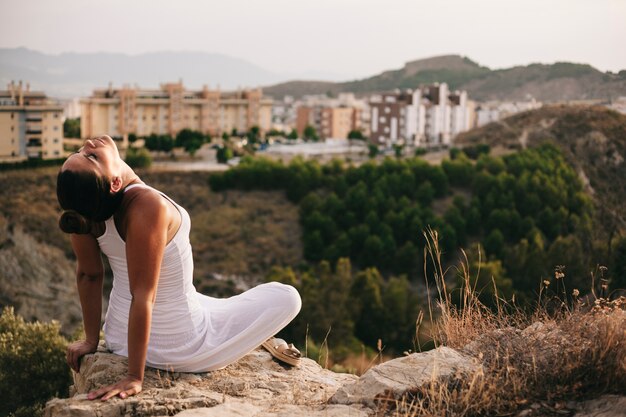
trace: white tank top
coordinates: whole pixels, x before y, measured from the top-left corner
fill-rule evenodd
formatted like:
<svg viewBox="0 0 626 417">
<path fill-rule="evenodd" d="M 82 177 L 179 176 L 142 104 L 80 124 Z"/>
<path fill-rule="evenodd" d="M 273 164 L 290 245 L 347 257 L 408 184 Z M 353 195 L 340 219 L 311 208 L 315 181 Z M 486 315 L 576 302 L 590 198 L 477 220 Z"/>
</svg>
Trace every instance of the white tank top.
<svg viewBox="0 0 626 417">
<path fill-rule="evenodd" d="M 155 304 L 153 308 L 150 338 L 150 344 L 161 346 L 180 341 L 195 334 L 196 328 L 202 324 L 203 314 L 195 296 L 195 289 L 192 282 L 193 268 L 192 250 L 189 239 L 190 225 L 190 217 L 186 210 L 161 192 L 155 190 L 170 201 L 177 208 L 181 215 L 181 224 L 175 235 L 165 248 L 158 281 Z M 105 221 L 106 228 L 104 234 L 97 239 L 101 250 L 108 258 L 114 277 L 104 328 L 107 344 L 127 344 L 127 329 L 131 299 L 125 243 L 117 231 L 113 217 Z M 134 184 L 127 187 L 125 191 L 138 187 L 152 188 L 142 184 Z"/>
</svg>

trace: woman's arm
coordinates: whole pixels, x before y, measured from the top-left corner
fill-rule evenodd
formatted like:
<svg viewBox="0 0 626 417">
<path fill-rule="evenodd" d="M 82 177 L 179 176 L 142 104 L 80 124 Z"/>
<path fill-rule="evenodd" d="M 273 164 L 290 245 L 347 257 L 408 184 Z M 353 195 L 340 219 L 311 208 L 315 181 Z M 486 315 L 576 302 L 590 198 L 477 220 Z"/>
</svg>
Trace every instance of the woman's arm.
<svg viewBox="0 0 626 417">
<path fill-rule="evenodd" d="M 167 206 L 168 202 L 156 193 L 144 191 L 134 199 L 127 212 L 126 243 L 126 253 L 129 277 L 129 282 L 132 299 L 129 315 L 128 332 L 128 376 L 121 381 L 115 384 L 90 393 L 89 398 L 93 399 L 102 396 L 102 401 L 117 395 L 123 398 L 141 392 L 151 324 L 152 307 L 155 301 L 158 281 L 162 259 L 168 236 L 168 227 L 170 220 Z"/>
<path fill-rule="evenodd" d="M 78 373 L 80 358 L 86 354 L 95 352 L 99 342 L 102 308 L 102 290 L 104 270 L 97 240 L 91 235 L 71 234 L 71 244 L 77 258 L 76 278 L 83 317 L 84 328 L 86 339 L 75 342 L 68 346 L 67 355 L 68 365 Z"/>
</svg>

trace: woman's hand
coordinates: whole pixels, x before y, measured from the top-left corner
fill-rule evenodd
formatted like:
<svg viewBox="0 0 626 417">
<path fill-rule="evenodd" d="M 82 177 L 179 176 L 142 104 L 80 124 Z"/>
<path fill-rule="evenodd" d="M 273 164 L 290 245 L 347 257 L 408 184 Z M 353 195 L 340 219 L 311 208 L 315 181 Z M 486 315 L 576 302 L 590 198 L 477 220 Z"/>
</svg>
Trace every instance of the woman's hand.
<svg viewBox="0 0 626 417">
<path fill-rule="evenodd" d="M 78 373 L 80 369 L 80 360 L 83 356 L 87 354 L 96 352 L 98 343 L 94 343 L 83 340 L 79 340 L 68 345 L 66 356 L 66 360 L 71 369 Z"/>
<path fill-rule="evenodd" d="M 142 391 L 142 380 L 132 376 L 128 376 L 115 384 L 104 387 L 89 393 L 87 399 L 92 400 L 102 397 L 101 400 L 105 401 L 116 395 L 123 399 L 136 394 Z"/>
</svg>

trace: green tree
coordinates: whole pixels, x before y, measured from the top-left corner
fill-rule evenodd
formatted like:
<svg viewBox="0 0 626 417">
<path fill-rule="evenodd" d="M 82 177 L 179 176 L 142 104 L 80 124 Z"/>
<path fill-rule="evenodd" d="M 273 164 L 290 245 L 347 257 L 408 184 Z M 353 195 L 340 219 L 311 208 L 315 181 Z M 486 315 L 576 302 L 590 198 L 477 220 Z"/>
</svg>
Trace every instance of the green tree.
<svg viewBox="0 0 626 417">
<path fill-rule="evenodd" d="M 350 299 L 351 312 L 355 326 L 355 335 L 369 347 L 375 347 L 378 339 L 382 337 L 385 324 L 381 290 L 383 283 L 382 277 L 376 268 L 369 268 L 356 274 L 350 292 Z"/>
<path fill-rule="evenodd" d="M 347 138 L 350 139 L 364 140 L 366 139 L 363 134 L 361 130 L 357 129 L 353 130 L 351 130 L 348 134 Z"/>
<path fill-rule="evenodd" d="M 261 138 L 261 134 L 259 126 L 254 125 L 256 126 L 252 126 L 246 135 L 247 139 L 248 139 L 249 143 L 254 144 L 259 142 Z"/>
<path fill-rule="evenodd" d="M 152 163 L 152 158 L 149 153 L 145 148 L 135 149 L 137 148 L 128 148 L 125 160 L 128 165 L 133 168 L 149 168 Z"/>
<path fill-rule="evenodd" d="M 216 157 L 218 162 L 221 163 L 225 163 L 230 159 L 233 157 L 233 153 L 231 149 L 225 146 L 222 146 L 217 149 Z"/>
<path fill-rule="evenodd" d="M 287 139 L 294 140 L 298 139 L 298 133 L 296 129 L 292 129 L 290 133 L 287 135 Z"/>
<path fill-rule="evenodd" d="M 308 140 L 311 140 L 315 141 L 319 140 L 319 137 L 314 127 L 310 125 L 307 125 L 304 129 L 303 133 L 303 137 Z"/>
<path fill-rule="evenodd" d="M 64 122 L 63 127 L 63 131 L 64 137 L 69 138 L 81 138 L 80 118 L 67 118 Z"/>
</svg>

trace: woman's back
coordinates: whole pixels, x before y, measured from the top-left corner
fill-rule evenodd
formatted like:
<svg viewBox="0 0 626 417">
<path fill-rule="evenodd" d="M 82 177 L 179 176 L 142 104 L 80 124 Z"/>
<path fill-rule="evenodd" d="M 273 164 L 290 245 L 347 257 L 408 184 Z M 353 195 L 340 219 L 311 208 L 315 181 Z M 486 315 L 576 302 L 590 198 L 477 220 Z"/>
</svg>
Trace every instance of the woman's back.
<svg viewBox="0 0 626 417">
<path fill-rule="evenodd" d="M 185 209 L 174 202 L 162 193 L 158 192 L 174 205 L 181 215 L 181 224 L 173 238 L 165 247 L 152 315 L 152 323 L 150 335 L 150 347 L 154 348 L 180 342 L 196 334 L 195 329 L 202 326 L 203 315 L 193 284 L 193 262 L 191 246 L 189 240 L 190 218 Z M 108 258 L 114 277 L 105 323 L 105 337 L 109 345 L 126 344 L 128 317 L 132 298 L 130 291 L 126 246 L 116 228 L 113 216 L 105 222 L 105 233 L 97 239 L 101 250 Z M 127 190 L 136 187 L 151 188 L 142 184 L 130 185 Z"/>
</svg>

